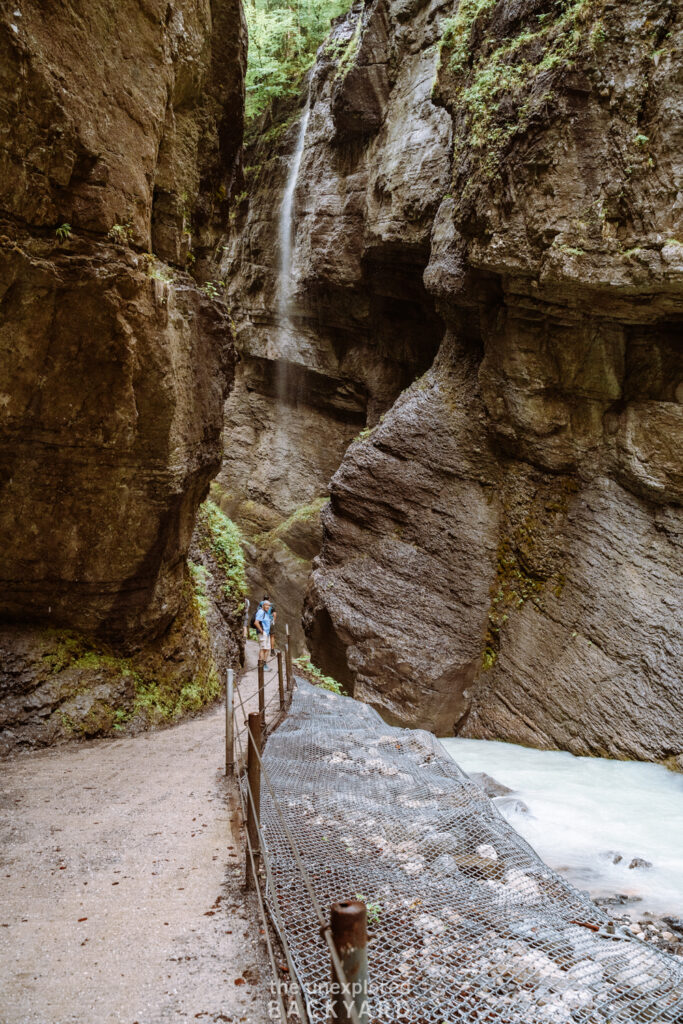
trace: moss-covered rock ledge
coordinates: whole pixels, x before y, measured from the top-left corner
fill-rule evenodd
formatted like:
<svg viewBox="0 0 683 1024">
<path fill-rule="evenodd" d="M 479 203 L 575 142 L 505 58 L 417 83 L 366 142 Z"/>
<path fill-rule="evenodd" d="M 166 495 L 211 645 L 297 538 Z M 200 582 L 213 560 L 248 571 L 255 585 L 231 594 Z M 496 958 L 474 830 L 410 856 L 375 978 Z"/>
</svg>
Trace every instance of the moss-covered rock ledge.
<svg viewBox="0 0 683 1024">
<path fill-rule="evenodd" d="M 119 735 L 172 724 L 207 707 L 221 695 L 225 669 L 243 661 L 242 621 L 246 588 L 244 561 L 239 530 L 209 499 L 200 508 L 185 575 L 181 609 L 169 628 L 160 636 L 135 649 L 118 648 L 95 637 L 64 629 L 6 625 L 0 627 L 0 660 L 5 687 L 0 702 L 0 753 L 5 755 L 18 748 L 48 745 L 69 740 Z"/>
</svg>

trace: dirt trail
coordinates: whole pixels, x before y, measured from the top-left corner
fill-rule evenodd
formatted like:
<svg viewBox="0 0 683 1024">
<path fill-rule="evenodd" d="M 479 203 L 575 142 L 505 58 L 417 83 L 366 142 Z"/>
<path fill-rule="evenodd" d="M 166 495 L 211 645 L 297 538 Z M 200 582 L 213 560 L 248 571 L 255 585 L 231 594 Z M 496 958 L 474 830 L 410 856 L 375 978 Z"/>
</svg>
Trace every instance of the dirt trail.
<svg viewBox="0 0 683 1024">
<path fill-rule="evenodd" d="M 23 755 L 1 765 L 0 810 L 3 819 L 0 870 L 0 1021 L 4 1024 L 135 1024 L 163 1024 L 189 1021 L 264 1024 L 269 1020 L 270 974 L 253 898 L 246 900 L 242 888 L 244 871 L 237 799 L 224 778 L 224 710 L 220 708 L 165 731 Z M 242 685 L 250 689 L 252 672 Z"/>
</svg>

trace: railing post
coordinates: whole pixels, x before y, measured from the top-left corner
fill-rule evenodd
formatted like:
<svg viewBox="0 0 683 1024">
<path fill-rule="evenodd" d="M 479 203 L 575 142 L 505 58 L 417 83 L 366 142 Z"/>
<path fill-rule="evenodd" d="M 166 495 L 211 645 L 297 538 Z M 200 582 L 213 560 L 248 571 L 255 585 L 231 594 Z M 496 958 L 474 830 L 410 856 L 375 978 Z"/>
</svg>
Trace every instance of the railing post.
<svg viewBox="0 0 683 1024">
<path fill-rule="evenodd" d="M 225 740 L 225 772 L 226 776 L 234 774 L 234 696 L 233 692 L 234 682 L 234 673 L 232 669 L 227 670 L 225 713 L 226 717 Z"/>
<path fill-rule="evenodd" d="M 253 853 L 255 871 L 258 867 L 259 849 L 260 803 L 260 761 L 261 741 L 262 737 L 260 712 L 253 712 L 248 714 L 248 726 L 247 741 L 248 745 L 247 762 L 247 819 L 246 826 L 248 841 L 246 851 L 246 887 L 250 889 L 252 882 L 256 885 L 256 880 L 252 875 L 252 871 L 249 853 L 249 845 Z"/>
<path fill-rule="evenodd" d="M 258 667 L 258 703 L 262 726 L 265 731 L 266 727 L 265 706 L 265 691 L 264 668 L 264 663 L 259 660 Z"/>
<path fill-rule="evenodd" d="M 279 696 L 280 710 L 285 711 L 285 699 L 284 686 L 283 671 L 282 652 L 278 650 L 277 655 L 278 685 L 279 687 Z"/>
<path fill-rule="evenodd" d="M 344 972 L 346 984 L 342 983 L 338 977 L 333 960 L 332 965 L 332 992 L 330 1021 L 336 1024 L 354 1024 L 351 1008 L 355 1009 L 359 1024 L 366 1024 L 369 1020 L 368 994 L 367 927 L 367 912 L 365 903 L 359 900 L 346 900 L 332 905 L 330 919 L 332 939 Z"/>
<path fill-rule="evenodd" d="M 293 679 L 291 655 L 289 627 L 287 623 L 285 627 L 286 633 L 285 660 L 286 664 L 287 688 L 289 692 L 293 689 Z"/>
</svg>

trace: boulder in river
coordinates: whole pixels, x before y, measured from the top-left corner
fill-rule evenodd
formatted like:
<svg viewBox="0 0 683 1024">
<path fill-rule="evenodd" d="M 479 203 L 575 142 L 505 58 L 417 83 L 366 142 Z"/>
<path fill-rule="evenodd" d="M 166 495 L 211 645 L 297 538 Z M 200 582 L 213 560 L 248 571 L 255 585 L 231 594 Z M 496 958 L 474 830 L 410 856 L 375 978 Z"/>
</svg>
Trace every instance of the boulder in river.
<svg viewBox="0 0 683 1024">
<path fill-rule="evenodd" d="M 484 772 L 473 772 L 468 775 L 486 794 L 490 798 L 505 796 L 513 792 L 510 788 L 499 782 Z"/>
<path fill-rule="evenodd" d="M 513 814 L 521 814 L 526 815 L 530 814 L 529 808 L 524 801 L 512 795 L 506 795 L 494 799 L 495 805 L 504 816 L 508 817 Z"/>
</svg>

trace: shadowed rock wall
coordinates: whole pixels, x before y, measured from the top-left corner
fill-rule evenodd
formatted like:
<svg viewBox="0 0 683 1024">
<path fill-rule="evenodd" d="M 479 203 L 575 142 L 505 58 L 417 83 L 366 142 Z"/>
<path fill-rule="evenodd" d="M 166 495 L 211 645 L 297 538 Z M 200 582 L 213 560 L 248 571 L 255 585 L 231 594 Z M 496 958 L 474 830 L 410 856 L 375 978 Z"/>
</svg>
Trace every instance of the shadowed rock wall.
<svg viewBox="0 0 683 1024">
<path fill-rule="evenodd" d="M 245 37 L 239 0 L 115 0 L 47 4 L 34 0 L 7 8 L 0 18 L 0 297 L 0 616 L 15 627 L 19 649 L 21 624 L 82 631 L 133 650 L 165 636 L 186 601 L 188 552 L 197 508 L 220 464 L 223 401 L 233 376 L 234 356 L 227 307 L 207 296 L 186 269 L 193 268 L 200 280 L 210 273 L 209 255 L 219 236 L 241 147 Z M 30 690 L 32 674 L 11 661 L 5 685 Z M 3 646 L 12 651 L 12 630 L 3 632 Z"/>
</svg>

